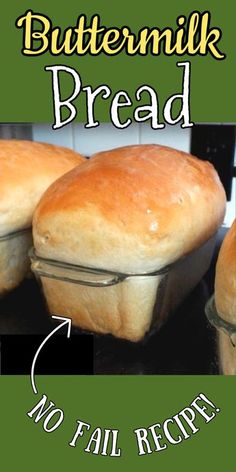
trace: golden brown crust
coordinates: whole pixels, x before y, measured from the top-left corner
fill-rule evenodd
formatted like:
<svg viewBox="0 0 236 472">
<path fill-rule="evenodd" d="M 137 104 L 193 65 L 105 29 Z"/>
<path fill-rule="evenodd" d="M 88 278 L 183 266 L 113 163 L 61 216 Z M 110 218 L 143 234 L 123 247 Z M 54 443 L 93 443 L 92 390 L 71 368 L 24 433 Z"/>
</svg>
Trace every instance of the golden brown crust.
<svg viewBox="0 0 236 472">
<path fill-rule="evenodd" d="M 94 155 L 90 161 L 67 174 L 50 187 L 39 204 L 34 219 L 34 239 L 37 252 L 44 257 L 98 267 L 129 272 L 143 272 L 158 269 L 178 259 L 203 243 L 213 235 L 223 220 L 225 209 L 225 193 L 216 172 L 211 164 L 200 160 L 188 154 L 166 147 L 155 145 L 137 145 L 124 147 Z"/>
<path fill-rule="evenodd" d="M 79 154 L 69 149 L 57 146 L 47 144 L 21 140 L 0 140 L 0 236 L 31 225 L 33 211 L 42 194 L 51 183 L 77 165 L 84 161 L 84 158 Z"/>
<path fill-rule="evenodd" d="M 225 320 L 233 324 L 236 324 L 236 219 L 227 234 L 222 244 L 219 254 L 216 267 L 215 290 L 215 301 L 217 310 L 220 316 Z"/>
<path fill-rule="evenodd" d="M 218 336 L 218 344 L 220 363 L 220 373 L 226 375 L 236 375 L 236 347 L 233 346 L 230 339 L 228 335 L 221 331 L 219 331 Z"/>
</svg>

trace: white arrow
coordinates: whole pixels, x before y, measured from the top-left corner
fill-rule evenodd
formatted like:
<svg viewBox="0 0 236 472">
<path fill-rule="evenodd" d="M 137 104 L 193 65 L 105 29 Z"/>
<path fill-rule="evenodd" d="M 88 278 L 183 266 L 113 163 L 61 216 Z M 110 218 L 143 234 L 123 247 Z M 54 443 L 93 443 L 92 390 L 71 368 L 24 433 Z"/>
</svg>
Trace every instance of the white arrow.
<svg viewBox="0 0 236 472">
<path fill-rule="evenodd" d="M 51 317 L 55 319 L 64 321 L 61 323 L 46 337 L 39 347 L 34 357 L 31 369 L 31 382 L 32 388 L 35 394 L 39 393 L 38 392 L 35 384 L 34 377 L 34 372 L 36 361 L 41 350 L 50 337 L 57 331 L 63 327 L 63 326 L 68 325 L 67 330 L 67 338 L 70 338 L 71 330 L 71 326 L 72 322 L 70 318 L 63 317 L 57 316 L 53 316 Z"/>
</svg>

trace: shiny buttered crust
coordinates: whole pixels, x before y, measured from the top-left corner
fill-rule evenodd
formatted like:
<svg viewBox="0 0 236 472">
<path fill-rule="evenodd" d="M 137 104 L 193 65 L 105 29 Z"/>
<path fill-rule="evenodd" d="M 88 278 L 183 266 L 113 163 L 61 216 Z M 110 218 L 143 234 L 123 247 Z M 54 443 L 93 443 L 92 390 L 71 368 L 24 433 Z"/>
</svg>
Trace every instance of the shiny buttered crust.
<svg viewBox="0 0 236 472">
<path fill-rule="evenodd" d="M 233 324 L 236 324 L 236 219 L 227 234 L 222 244 L 219 254 L 216 267 L 215 290 L 215 298 L 216 308 L 220 316 L 227 321 Z"/>
<path fill-rule="evenodd" d="M 47 144 L 21 140 L 0 140 L 0 236 L 2 236 L 20 229 L 31 226 L 33 211 L 44 191 L 48 188 L 50 184 L 77 165 L 81 164 L 85 159 L 79 154 L 69 149 L 64 148 Z"/>
<path fill-rule="evenodd" d="M 126 272 L 142 273 L 158 269 L 178 259 L 199 246 L 213 235 L 223 220 L 225 209 L 225 192 L 216 172 L 211 164 L 200 160 L 186 153 L 169 148 L 156 145 L 138 145 L 119 148 L 94 155 L 89 161 L 73 170 L 53 184 L 44 195 L 39 204 L 34 216 L 33 232 L 35 245 L 38 255 L 71 263 Z"/>
</svg>

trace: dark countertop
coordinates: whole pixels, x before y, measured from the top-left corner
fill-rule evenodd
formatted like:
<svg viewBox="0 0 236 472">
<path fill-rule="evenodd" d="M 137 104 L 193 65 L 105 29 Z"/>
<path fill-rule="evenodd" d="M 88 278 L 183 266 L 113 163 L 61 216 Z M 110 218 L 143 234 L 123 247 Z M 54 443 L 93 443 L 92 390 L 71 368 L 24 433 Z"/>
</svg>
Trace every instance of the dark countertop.
<svg viewBox="0 0 236 472">
<path fill-rule="evenodd" d="M 72 329 L 74 350 L 79 336 L 83 339 L 83 345 L 89 345 L 90 366 L 85 373 L 91 373 L 91 362 L 93 374 L 218 374 L 215 340 L 215 332 L 206 319 L 204 308 L 207 301 L 213 292 L 214 283 L 215 265 L 219 248 L 227 229 L 222 228 L 219 232 L 216 246 L 210 269 L 195 289 L 185 300 L 159 332 L 142 342 L 136 344 L 114 338 L 110 336 L 86 335 L 77 329 Z M 27 343 L 34 339 L 38 342 L 37 336 L 46 335 L 52 330 L 54 326 L 47 314 L 41 294 L 36 282 L 34 279 L 26 281 L 19 287 L 0 301 L 0 333 L 2 341 L 2 359 L 4 355 L 4 347 L 9 342 L 19 350 L 21 343 L 25 344 L 26 335 L 31 335 L 28 339 Z M 8 340 L 10 335 L 17 335 L 14 342 Z M 68 373 L 64 364 L 60 373 Z"/>
</svg>

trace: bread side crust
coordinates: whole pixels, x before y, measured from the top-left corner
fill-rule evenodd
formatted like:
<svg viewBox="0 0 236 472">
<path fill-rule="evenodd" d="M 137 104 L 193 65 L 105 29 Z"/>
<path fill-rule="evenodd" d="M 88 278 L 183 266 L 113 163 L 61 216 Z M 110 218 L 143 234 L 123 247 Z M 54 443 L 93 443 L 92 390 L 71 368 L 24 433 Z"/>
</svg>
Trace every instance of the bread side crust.
<svg viewBox="0 0 236 472">
<path fill-rule="evenodd" d="M 220 374 L 221 373 L 225 375 L 236 375 L 236 349 L 232 344 L 230 340 L 229 336 L 221 331 L 219 331 L 218 341 L 219 345 L 220 370 Z"/>
<path fill-rule="evenodd" d="M 236 219 L 227 234 L 222 244 L 219 254 L 216 266 L 215 289 L 215 300 L 217 312 L 224 320 L 236 325 Z"/>
<path fill-rule="evenodd" d="M 28 255 L 28 251 L 32 244 L 32 235 L 30 231 L 16 237 L 0 242 L 0 297 L 8 292 L 18 286 L 28 273 L 30 269 L 30 261 Z"/>
</svg>

